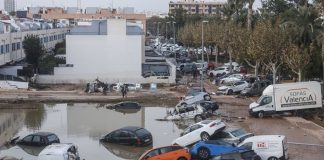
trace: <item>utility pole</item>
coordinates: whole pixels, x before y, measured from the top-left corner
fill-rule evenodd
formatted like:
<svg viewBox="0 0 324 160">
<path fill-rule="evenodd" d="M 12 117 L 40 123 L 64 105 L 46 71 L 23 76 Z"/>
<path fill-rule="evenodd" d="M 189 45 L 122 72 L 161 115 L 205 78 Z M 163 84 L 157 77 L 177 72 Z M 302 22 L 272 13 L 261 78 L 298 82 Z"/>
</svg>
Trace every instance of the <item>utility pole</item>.
<svg viewBox="0 0 324 160">
<path fill-rule="evenodd" d="M 176 22 L 172 21 L 173 29 L 173 44 L 175 45 L 176 42 L 175 37 L 175 26 Z M 174 53 L 175 55 L 175 61 L 176 59 L 176 53 Z"/>
<path fill-rule="evenodd" d="M 202 56 L 202 65 L 200 73 L 201 71 L 201 92 L 203 92 L 204 84 L 203 86 L 204 75 L 203 71 L 204 59 L 204 23 L 208 23 L 208 21 L 202 21 L 202 54 L 201 52 Z"/>
</svg>

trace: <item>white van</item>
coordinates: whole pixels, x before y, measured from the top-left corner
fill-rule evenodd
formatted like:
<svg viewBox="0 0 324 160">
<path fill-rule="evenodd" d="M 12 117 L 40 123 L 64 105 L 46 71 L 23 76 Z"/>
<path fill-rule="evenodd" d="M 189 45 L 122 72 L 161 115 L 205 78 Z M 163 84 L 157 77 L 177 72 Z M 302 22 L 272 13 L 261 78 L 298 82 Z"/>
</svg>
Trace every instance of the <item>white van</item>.
<svg viewBox="0 0 324 160">
<path fill-rule="evenodd" d="M 250 150 L 254 150 L 254 152 L 260 156 L 262 160 L 287 160 L 288 158 L 288 151 L 287 140 L 285 136 L 281 135 L 259 135 L 261 136 L 256 136 L 250 137 L 246 139 L 238 145 L 238 147 L 242 147 L 247 149 Z"/>
<path fill-rule="evenodd" d="M 250 115 L 254 116 L 258 116 L 260 118 L 267 114 L 272 114 L 276 113 L 289 112 L 300 110 L 320 108 L 322 107 L 322 97 L 321 84 L 318 82 L 299 82 L 297 83 L 290 83 L 270 85 L 264 90 L 262 95 L 257 102 L 251 103 L 249 107 L 249 111 Z"/>
</svg>

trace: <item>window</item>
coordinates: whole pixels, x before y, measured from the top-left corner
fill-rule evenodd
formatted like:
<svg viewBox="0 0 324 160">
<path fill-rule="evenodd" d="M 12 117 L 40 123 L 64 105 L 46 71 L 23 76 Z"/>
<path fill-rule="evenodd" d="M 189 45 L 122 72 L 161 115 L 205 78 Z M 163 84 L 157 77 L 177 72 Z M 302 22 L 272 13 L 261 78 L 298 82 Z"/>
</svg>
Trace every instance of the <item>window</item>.
<svg viewBox="0 0 324 160">
<path fill-rule="evenodd" d="M 272 101 L 272 97 L 266 97 L 262 100 L 261 105 L 265 105 L 271 103 Z"/>
<path fill-rule="evenodd" d="M 119 137 L 121 133 L 121 131 L 116 131 L 112 133 L 112 138 Z"/>
<path fill-rule="evenodd" d="M 166 153 L 171 152 L 173 151 L 172 147 L 165 147 L 160 149 L 160 153 L 162 154 Z"/>
<path fill-rule="evenodd" d="M 23 139 L 24 142 L 31 142 L 33 137 L 34 136 L 29 135 L 31 136 L 28 136 L 24 138 Z"/>
<path fill-rule="evenodd" d="M 194 125 L 190 128 L 190 132 L 194 131 L 204 126 L 200 125 Z"/>
<path fill-rule="evenodd" d="M 38 143 L 42 142 L 41 141 L 41 137 L 39 136 L 34 136 L 32 141 Z"/>
<path fill-rule="evenodd" d="M 253 143 L 251 142 L 249 142 L 244 144 L 240 147 L 245 149 L 248 150 L 252 150 L 252 147 Z"/>
<path fill-rule="evenodd" d="M 20 44 L 20 42 L 18 42 L 16 43 L 17 49 L 18 50 L 20 50 L 21 49 Z"/>
<path fill-rule="evenodd" d="M 6 53 L 10 52 L 10 45 L 8 44 L 6 44 Z"/>
<path fill-rule="evenodd" d="M 1 45 L 1 54 L 5 53 L 4 52 L 4 47 L 5 46 Z"/>
<path fill-rule="evenodd" d="M 14 43 L 12 43 L 12 51 L 15 51 L 16 49 L 16 44 Z"/>
<path fill-rule="evenodd" d="M 128 132 L 124 131 L 120 133 L 120 137 L 124 138 L 129 137 L 129 136 Z"/>
<path fill-rule="evenodd" d="M 231 138 L 230 134 L 226 132 L 220 132 L 219 134 L 219 138 Z"/>
<path fill-rule="evenodd" d="M 50 143 L 58 140 L 58 137 L 56 135 L 52 134 L 52 135 L 47 136 L 48 140 Z"/>
<path fill-rule="evenodd" d="M 159 155 L 159 152 L 157 148 L 156 150 L 154 150 L 148 153 L 145 157 L 146 158 L 154 157 L 155 156 Z"/>
</svg>

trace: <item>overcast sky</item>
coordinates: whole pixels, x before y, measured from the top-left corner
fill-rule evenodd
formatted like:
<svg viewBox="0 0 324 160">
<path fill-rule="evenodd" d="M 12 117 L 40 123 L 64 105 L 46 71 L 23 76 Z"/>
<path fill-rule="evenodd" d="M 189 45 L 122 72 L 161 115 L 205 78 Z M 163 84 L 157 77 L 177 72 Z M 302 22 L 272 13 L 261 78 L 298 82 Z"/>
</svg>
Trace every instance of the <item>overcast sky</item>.
<svg viewBox="0 0 324 160">
<path fill-rule="evenodd" d="M 136 11 L 151 11 L 168 12 L 168 4 L 171 0 L 81 0 L 82 4 L 82 8 L 89 7 L 103 7 L 101 8 L 114 6 L 114 8 L 119 7 L 134 7 Z M 34 6 L 32 7 L 41 6 L 47 6 L 68 7 L 76 7 L 77 5 L 77 0 L 16 0 L 16 8 L 18 9 L 22 9 L 27 6 Z M 4 4 L 4 0 L 0 0 L 0 8 L 3 9 Z M 225 0 L 215 0 L 218 1 L 227 1 Z M 204 0 L 207 1 L 212 1 L 210 0 Z M 257 2 L 257 6 L 258 4 L 260 2 Z M 176 1 L 178 0 L 174 0 L 172 1 Z M 256 0 L 259 1 L 261 0 Z"/>
</svg>

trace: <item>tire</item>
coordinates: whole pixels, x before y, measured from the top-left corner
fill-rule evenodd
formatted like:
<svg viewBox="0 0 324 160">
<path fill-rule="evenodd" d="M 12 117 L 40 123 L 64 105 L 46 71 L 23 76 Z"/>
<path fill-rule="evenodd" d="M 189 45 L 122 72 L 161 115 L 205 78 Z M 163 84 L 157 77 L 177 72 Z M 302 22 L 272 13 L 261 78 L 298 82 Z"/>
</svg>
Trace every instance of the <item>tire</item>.
<svg viewBox="0 0 324 160">
<path fill-rule="evenodd" d="M 208 133 L 204 132 L 202 132 L 200 136 L 202 141 L 208 141 L 210 139 L 210 135 Z"/>
<path fill-rule="evenodd" d="M 204 98 L 204 100 L 209 101 L 211 100 L 211 97 L 209 95 L 205 95 Z"/>
<path fill-rule="evenodd" d="M 207 160 L 210 156 L 210 151 L 206 148 L 199 148 L 197 154 L 199 158 L 199 159 L 203 160 Z"/>
<path fill-rule="evenodd" d="M 199 114 L 200 115 L 196 115 L 194 118 L 194 119 L 196 123 L 201 121 L 205 118 L 203 116 Z"/>
<path fill-rule="evenodd" d="M 279 160 L 279 159 L 275 157 L 272 157 L 268 158 L 268 160 Z"/>
<path fill-rule="evenodd" d="M 264 111 L 260 111 L 259 113 L 258 111 L 258 118 L 263 118 L 264 116 Z"/>
<path fill-rule="evenodd" d="M 210 108 L 206 111 L 210 114 L 214 113 L 212 112 L 214 111 Z"/>
<path fill-rule="evenodd" d="M 233 90 L 231 88 L 229 91 L 228 89 L 227 95 L 232 95 L 233 94 Z"/>
<path fill-rule="evenodd" d="M 210 77 L 214 77 L 214 74 L 212 73 L 209 74 Z"/>
<path fill-rule="evenodd" d="M 181 157 L 176 160 L 187 160 L 187 158 L 183 157 Z"/>
<path fill-rule="evenodd" d="M 184 103 L 181 103 L 180 106 L 186 106 L 188 104 Z"/>
</svg>

